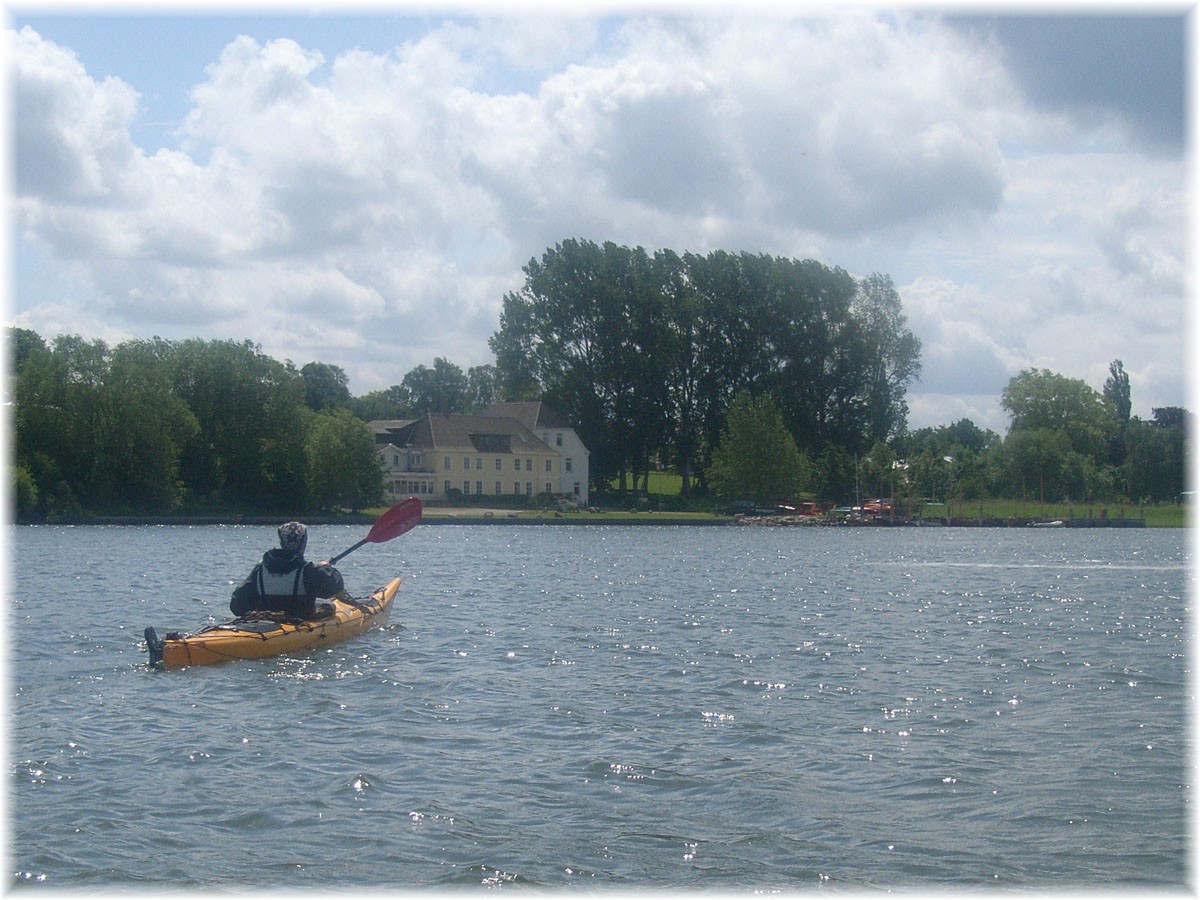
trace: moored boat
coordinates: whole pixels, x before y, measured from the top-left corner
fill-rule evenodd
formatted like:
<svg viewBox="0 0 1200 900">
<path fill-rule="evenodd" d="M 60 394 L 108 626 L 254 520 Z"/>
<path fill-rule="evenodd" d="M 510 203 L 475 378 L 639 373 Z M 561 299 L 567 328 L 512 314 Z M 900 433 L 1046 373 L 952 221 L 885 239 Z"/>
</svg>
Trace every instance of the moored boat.
<svg viewBox="0 0 1200 900">
<path fill-rule="evenodd" d="M 402 580 L 397 577 L 365 598 L 338 598 L 318 606 L 328 613 L 312 619 L 298 620 L 282 618 L 275 614 L 255 612 L 231 621 L 207 627 L 193 634 L 168 633 L 161 640 L 152 625 L 144 630 L 150 665 L 162 669 L 209 664 L 232 660 L 256 659 L 338 643 L 387 622 L 393 600 Z"/>
</svg>

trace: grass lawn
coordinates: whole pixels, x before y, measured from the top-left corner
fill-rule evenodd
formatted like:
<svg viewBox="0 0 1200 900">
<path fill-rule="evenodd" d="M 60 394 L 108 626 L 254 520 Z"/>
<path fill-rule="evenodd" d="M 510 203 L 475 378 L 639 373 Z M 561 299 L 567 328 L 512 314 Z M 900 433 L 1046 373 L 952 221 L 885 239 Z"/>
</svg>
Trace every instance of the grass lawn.
<svg viewBox="0 0 1200 900">
<path fill-rule="evenodd" d="M 1149 505 L 1144 507 L 1116 502 L 1100 502 L 1089 504 L 1040 503 L 1029 501 L 995 499 L 979 501 L 959 501 L 954 504 L 953 515 L 957 518 L 972 518 L 981 514 L 986 518 L 1004 519 L 1013 518 L 1040 518 L 1050 520 L 1076 518 L 1100 518 L 1104 516 L 1111 518 L 1139 518 L 1144 515 L 1147 527 L 1183 527 L 1187 525 L 1187 508 L 1178 504 Z"/>
</svg>

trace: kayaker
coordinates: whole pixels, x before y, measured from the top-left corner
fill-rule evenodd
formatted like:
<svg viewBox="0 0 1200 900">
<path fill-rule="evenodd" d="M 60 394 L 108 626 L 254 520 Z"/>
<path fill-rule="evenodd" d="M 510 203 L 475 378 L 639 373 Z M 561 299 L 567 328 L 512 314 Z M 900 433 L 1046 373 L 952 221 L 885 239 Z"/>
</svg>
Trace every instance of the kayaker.
<svg viewBox="0 0 1200 900">
<path fill-rule="evenodd" d="M 307 528 L 303 523 L 293 521 L 282 524 L 278 530 L 280 548 L 268 550 L 243 584 L 233 591 L 230 608 L 235 615 L 241 616 L 253 610 L 275 611 L 299 618 L 312 618 L 316 613 L 316 600 L 332 598 L 344 589 L 343 578 L 339 571 L 326 561 L 317 563 L 307 562 L 304 557 L 307 541 Z"/>
</svg>

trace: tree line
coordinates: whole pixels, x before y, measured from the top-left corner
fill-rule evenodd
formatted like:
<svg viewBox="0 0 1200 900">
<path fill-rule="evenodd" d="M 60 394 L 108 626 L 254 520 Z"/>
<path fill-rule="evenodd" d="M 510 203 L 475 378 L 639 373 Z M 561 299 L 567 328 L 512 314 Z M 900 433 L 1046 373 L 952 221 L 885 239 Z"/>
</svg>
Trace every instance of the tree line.
<svg viewBox="0 0 1200 900">
<path fill-rule="evenodd" d="M 684 494 L 708 490 L 708 473 L 732 402 L 739 392 L 772 397 L 800 451 L 818 460 L 817 490 L 833 493 L 845 487 L 844 476 L 856 456 L 904 431 L 907 411 L 904 392 L 920 372 L 920 343 L 907 327 L 899 297 L 889 278 L 878 274 L 862 279 L 816 261 L 717 251 L 704 255 L 567 240 L 527 263 L 523 289 L 505 295 L 498 332 L 491 339 L 499 387 L 508 397 L 544 399 L 572 422 L 591 452 L 590 464 L 597 484 L 638 485 L 656 467 L 668 465 L 682 473 Z"/>
<path fill-rule="evenodd" d="M 476 411 L 496 400 L 491 365 L 463 370 L 443 358 L 415 367 L 395 386 L 358 397 L 351 396 L 347 374 L 338 366 L 313 361 L 298 368 L 290 361 L 276 361 L 250 340 L 129 340 L 111 348 L 103 341 L 61 334 L 48 342 L 31 330 L 8 328 L 12 392 L 13 488 L 19 519 L 78 518 L 87 513 L 118 515 L 162 513 L 299 513 L 372 507 L 380 504 L 385 481 L 368 421 L 420 416 L 429 411 L 454 412 Z"/>
<path fill-rule="evenodd" d="M 702 256 L 571 240 L 557 245 L 525 267 L 525 286 L 505 296 L 499 327 L 490 340 L 496 363 L 463 369 L 443 357 L 412 369 L 390 388 L 352 397 L 345 372 L 335 365 L 273 360 L 251 341 L 134 339 L 114 347 L 70 335 L 45 340 L 27 329 L 9 329 L 17 512 L 24 520 L 99 513 L 307 512 L 378 505 L 384 484 L 368 420 L 415 418 L 427 412 L 475 412 L 496 401 L 543 399 L 567 417 L 591 451 L 591 491 L 645 489 L 649 471 L 670 467 L 682 474 L 684 495 L 774 501 L 803 494 L 838 503 L 866 495 L 960 499 L 989 498 L 1174 500 L 1183 490 L 1188 415 L 1180 408 L 1155 409 L 1151 421 L 1133 418 L 1128 376 L 1117 359 L 1102 390 L 1045 370 L 1029 370 L 1012 379 L 1000 400 L 1013 421 L 1004 439 L 967 421 L 909 432 L 905 391 L 920 372 L 919 343 L 907 327 L 898 295 L 886 275 L 858 279 L 821 263 L 718 251 Z"/>
<path fill-rule="evenodd" d="M 251 342 L 135 340 L 110 348 L 102 341 L 59 335 L 48 344 L 32 330 L 10 329 L 16 507 L 20 519 L 75 518 L 86 512 L 116 514 L 220 511 L 296 513 L 330 507 L 364 508 L 378 503 L 383 482 L 372 435 L 365 422 L 344 407 L 311 407 L 306 401 L 307 380 L 290 364 L 272 360 Z"/>
<path fill-rule="evenodd" d="M 568 240 L 526 264 L 524 287 L 505 295 L 499 329 L 491 339 L 497 389 L 512 398 L 544 398 L 573 423 L 590 450 L 594 486 L 644 487 L 653 468 L 672 468 L 682 475 L 682 492 L 769 502 L 804 495 L 837 502 L 868 495 L 935 499 L 1028 498 L 1042 501 L 1124 499 L 1134 502 L 1177 501 L 1185 488 L 1188 414 L 1180 407 L 1154 408 L 1150 421 L 1133 418 L 1129 379 L 1120 360 L 1113 361 L 1103 390 L 1045 369 L 1024 371 L 1009 381 L 1000 400 L 1012 423 L 1004 439 L 966 419 L 940 428 L 907 429 L 906 390 L 920 374 L 920 341 L 909 331 L 898 293 L 885 274 L 859 278 L 819 262 L 722 251 L 701 255 Z"/>
<path fill-rule="evenodd" d="M 999 498 L 1026 499 L 1037 502 L 1178 502 L 1186 488 L 1188 449 L 1190 445 L 1190 414 L 1181 407 L 1153 408 L 1150 420 L 1131 415 L 1132 405 L 1129 378 L 1120 359 L 1111 362 L 1108 377 L 1099 391 L 1083 381 L 1044 369 L 1028 369 L 1011 378 L 1001 394 L 1001 405 L 1012 421 L 1004 438 L 967 420 L 908 433 L 888 445 L 878 445 L 859 462 L 859 478 L 864 492 L 875 495 L 905 494 L 954 501 Z"/>
</svg>

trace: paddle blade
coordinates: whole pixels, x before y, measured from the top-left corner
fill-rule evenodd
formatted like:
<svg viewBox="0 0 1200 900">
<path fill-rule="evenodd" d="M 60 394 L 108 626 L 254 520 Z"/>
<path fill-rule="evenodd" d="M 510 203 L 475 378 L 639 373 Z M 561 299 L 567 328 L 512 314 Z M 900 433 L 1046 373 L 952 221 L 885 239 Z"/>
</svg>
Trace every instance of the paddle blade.
<svg viewBox="0 0 1200 900">
<path fill-rule="evenodd" d="M 405 533 L 417 525 L 421 521 L 422 506 L 418 498 L 408 498 L 392 507 L 375 522 L 367 536 L 346 550 L 329 560 L 329 564 L 333 565 L 368 542 L 377 543 L 388 541 Z"/>
<path fill-rule="evenodd" d="M 413 497 L 402 501 L 395 505 L 377 520 L 364 540 L 365 542 L 380 543 L 391 540 L 409 531 L 421 521 L 422 505 L 418 498 Z"/>
</svg>

